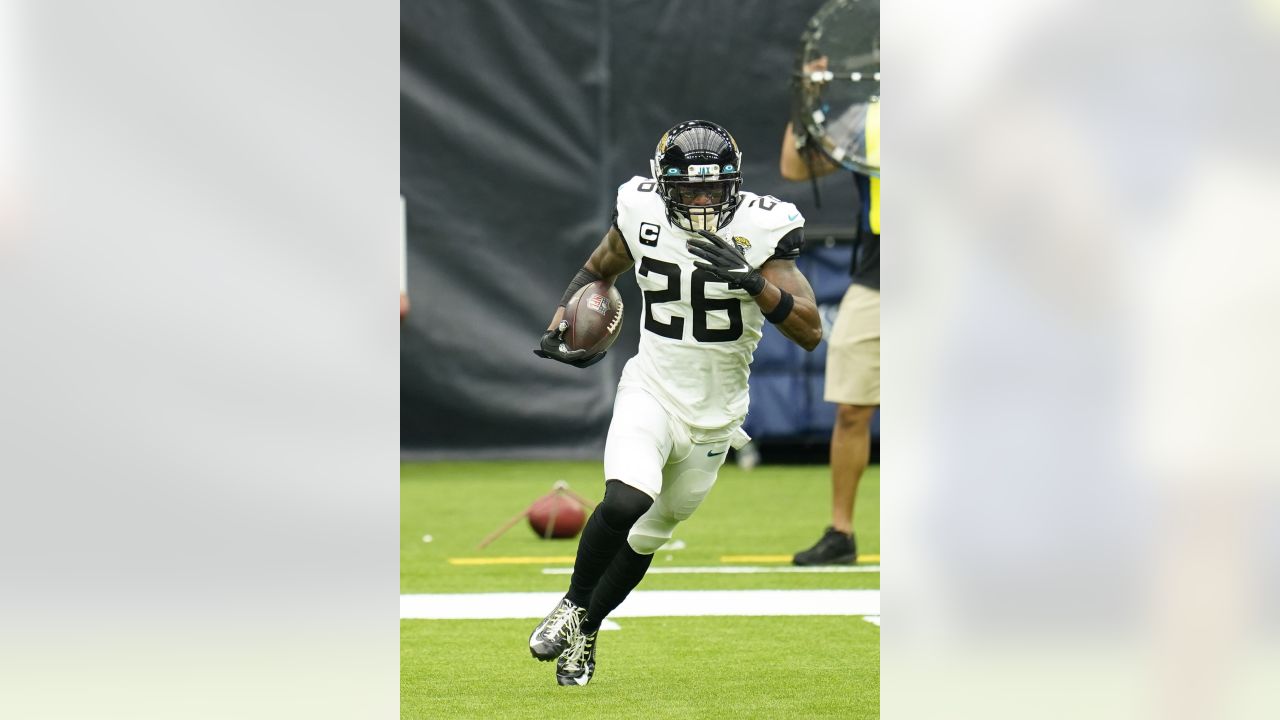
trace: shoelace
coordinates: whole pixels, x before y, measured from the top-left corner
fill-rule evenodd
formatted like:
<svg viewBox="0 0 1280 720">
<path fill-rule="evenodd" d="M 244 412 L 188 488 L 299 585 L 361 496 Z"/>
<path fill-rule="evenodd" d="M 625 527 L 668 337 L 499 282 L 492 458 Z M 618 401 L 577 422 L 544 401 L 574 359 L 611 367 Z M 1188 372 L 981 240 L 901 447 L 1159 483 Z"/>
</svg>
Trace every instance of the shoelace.
<svg viewBox="0 0 1280 720">
<path fill-rule="evenodd" d="M 558 637 L 567 625 L 571 634 L 576 634 L 580 621 L 579 615 L 575 612 L 575 608 L 566 602 L 562 602 L 553 615 L 551 622 L 547 625 L 544 635 L 550 638 Z"/>
<path fill-rule="evenodd" d="M 564 659 L 563 669 L 576 672 L 582 669 L 582 664 L 594 643 L 595 634 L 587 635 L 575 631 L 568 648 L 563 655 Z"/>
</svg>

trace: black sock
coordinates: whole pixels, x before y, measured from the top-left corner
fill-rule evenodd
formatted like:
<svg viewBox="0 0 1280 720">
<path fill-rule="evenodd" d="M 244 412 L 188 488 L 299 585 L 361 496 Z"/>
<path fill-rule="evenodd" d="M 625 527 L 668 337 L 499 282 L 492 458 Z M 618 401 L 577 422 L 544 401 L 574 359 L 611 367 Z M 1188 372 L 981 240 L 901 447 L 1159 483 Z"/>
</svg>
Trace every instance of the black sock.
<svg viewBox="0 0 1280 720">
<path fill-rule="evenodd" d="M 653 554 L 638 554 L 626 543 L 616 554 L 612 562 L 592 594 L 587 615 L 581 627 L 583 633 L 589 634 L 598 630 L 603 619 L 619 605 L 639 583 L 647 572 L 653 558 Z"/>
<path fill-rule="evenodd" d="M 619 551 L 624 546 L 627 534 L 638 519 L 652 504 L 653 500 L 643 492 L 616 480 L 611 480 L 606 483 L 605 497 L 592 513 L 581 535 L 567 599 L 582 608 L 590 604 L 593 591 Z"/>
</svg>

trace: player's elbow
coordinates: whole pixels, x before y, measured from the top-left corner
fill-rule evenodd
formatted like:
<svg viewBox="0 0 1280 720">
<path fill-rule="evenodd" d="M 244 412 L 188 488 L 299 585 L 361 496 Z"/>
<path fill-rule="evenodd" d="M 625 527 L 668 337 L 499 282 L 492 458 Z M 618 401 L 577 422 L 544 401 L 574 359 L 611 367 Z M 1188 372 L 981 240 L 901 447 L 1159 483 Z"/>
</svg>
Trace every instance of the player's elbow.
<svg viewBox="0 0 1280 720">
<path fill-rule="evenodd" d="M 808 328 L 802 337 L 795 340 L 806 352 L 811 352 L 816 349 L 821 342 L 823 336 L 821 326 L 814 328 Z"/>
<path fill-rule="evenodd" d="M 780 162 L 779 168 L 781 176 L 786 180 L 791 181 L 800 181 L 809 179 L 809 174 L 808 167 L 802 162 L 798 156 L 794 155 L 790 157 L 784 152 Z"/>
</svg>

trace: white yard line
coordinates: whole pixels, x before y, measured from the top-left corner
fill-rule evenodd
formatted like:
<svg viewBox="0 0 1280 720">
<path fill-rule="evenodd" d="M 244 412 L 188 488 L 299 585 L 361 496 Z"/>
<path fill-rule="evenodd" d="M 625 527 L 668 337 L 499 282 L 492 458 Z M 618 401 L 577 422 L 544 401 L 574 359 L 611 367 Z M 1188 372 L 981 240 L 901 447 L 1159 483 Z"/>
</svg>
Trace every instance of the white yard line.
<svg viewBox="0 0 1280 720">
<path fill-rule="evenodd" d="M 861 616 L 880 614 L 880 590 L 704 590 L 700 591 L 635 591 L 609 617 L 736 616 L 840 615 Z M 418 594 L 400 596 L 400 619 L 500 619 L 541 618 L 563 597 L 558 591 L 529 593 Z"/>
<path fill-rule="evenodd" d="M 820 566 L 802 567 L 784 566 L 780 567 L 760 566 L 691 566 L 651 567 L 645 574 L 755 574 L 798 573 L 880 573 L 880 566 Z M 542 573 L 548 575 L 571 575 L 574 568 L 543 568 Z"/>
</svg>

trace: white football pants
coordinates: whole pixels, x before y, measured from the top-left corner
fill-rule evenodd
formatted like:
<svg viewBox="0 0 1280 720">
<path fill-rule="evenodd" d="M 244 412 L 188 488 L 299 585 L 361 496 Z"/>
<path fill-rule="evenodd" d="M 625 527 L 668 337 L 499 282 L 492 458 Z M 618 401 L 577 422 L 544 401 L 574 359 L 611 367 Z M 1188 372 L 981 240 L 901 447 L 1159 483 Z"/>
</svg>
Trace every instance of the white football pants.
<svg viewBox="0 0 1280 720">
<path fill-rule="evenodd" d="M 654 498 L 654 504 L 633 526 L 628 537 L 629 545 L 639 554 L 652 554 L 672 537 L 676 525 L 692 515 L 712 488 L 730 445 L 729 437 L 709 443 L 696 443 L 691 440 L 688 426 L 672 416 L 648 393 L 638 388 L 620 388 L 616 398 L 604 455 L 605 478 L 620 481 L 644 492 Z"/>
</svg>

